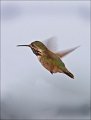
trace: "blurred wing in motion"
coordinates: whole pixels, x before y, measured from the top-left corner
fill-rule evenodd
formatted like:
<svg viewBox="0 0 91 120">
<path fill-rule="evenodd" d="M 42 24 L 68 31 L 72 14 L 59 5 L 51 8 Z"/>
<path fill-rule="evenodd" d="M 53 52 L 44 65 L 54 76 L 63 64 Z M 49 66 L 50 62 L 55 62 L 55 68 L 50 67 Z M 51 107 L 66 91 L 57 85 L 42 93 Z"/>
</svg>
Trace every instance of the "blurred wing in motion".
<svg viewBox="0 0 91 120">
<path fill-rule="evenodd" d="M 81 46 L 78 46 L 70 49 L 69 49 L 57 52 L 56 54 L 61 58 L 67 55 L 72 52 L 79 47 Z"/>
<path fill-rule="evenodd" d="M 53 52 L 57 51 L 57 46 L 58 48 L 57 43 L 57 38 L 55 37 L 51 37 L 47 39 L 43 41 L 43 42 L 49 50 L 53 51 Z"/>
</svg>

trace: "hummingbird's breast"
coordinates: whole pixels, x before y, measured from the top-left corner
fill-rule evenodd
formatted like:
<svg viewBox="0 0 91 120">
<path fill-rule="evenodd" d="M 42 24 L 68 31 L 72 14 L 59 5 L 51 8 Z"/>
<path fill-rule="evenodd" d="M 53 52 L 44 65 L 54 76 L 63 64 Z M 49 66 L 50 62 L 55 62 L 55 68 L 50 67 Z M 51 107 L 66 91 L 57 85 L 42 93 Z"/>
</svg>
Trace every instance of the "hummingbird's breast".
<svg viewBox="0 0 91 120">
<path fill-rule="evenodd" d="M 50 58 L 42 56 L 38 56 L 38 58 L 40 62 L 43 66 L 44 67 L 49 71 L 53 73 L 59 72 L 59 67 L 56 65 L 54 60 Z"/>
</svg>

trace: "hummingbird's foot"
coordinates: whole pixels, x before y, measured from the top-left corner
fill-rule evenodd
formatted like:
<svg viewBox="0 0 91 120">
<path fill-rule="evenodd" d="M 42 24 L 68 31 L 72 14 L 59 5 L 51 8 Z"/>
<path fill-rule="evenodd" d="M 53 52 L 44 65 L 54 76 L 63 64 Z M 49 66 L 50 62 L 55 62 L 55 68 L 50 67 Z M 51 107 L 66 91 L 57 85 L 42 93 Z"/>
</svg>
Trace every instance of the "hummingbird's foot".
<svg viewBox="0 0 91 120">
<path fill-rule="evenodd" d="M 54 72 L 50 71 L 51 74 L 54 74 L 52 73 Z"/>
</svg>

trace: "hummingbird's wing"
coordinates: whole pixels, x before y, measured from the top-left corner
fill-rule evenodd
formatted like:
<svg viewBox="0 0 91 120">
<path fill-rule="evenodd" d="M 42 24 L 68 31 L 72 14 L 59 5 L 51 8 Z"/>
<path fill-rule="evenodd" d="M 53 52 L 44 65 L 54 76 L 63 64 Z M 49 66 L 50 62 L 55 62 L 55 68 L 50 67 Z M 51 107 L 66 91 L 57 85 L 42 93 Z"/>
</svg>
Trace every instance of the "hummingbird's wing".
<svg viewBox="0 0 91 120">
<path fill-rule="evenodd" d="M 70 49 L 69 49 L 57 52 L 56 54 L 61 58 L 67 55 L 72 52 L 79 47 L 81 46 L 78 46 Z"/>
<path fill-rule="evenodd" d="M 54 35 L 53 37 L 51 37 L 43 41 L 43 42 L 49 50 L 53 51 L 53 52 L 57 51 L 57 47 L 58 47 L 57 43 L 57 39 Z"/>
</svg>

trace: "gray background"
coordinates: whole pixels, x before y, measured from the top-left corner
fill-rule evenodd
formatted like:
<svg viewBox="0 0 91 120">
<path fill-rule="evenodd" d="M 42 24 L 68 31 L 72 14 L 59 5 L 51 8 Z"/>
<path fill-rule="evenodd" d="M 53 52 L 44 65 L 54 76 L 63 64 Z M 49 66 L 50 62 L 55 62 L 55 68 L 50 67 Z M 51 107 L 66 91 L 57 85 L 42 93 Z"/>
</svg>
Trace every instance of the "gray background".
<svg viewBox="0 0 91 120">
<path fill-rule="evenodd" d="M 48 1 L 47 2 L 43 1 L 44 2 L 38 1 L 32 2 L 26 1 L 16 2 L 6 1 L 2 1 L 1 4 L 1 117 L 4 119 L 19 119 L 19 118 L 23 119 L 42 118 L 40 119 L 47 118 L 74 119 L 74 118 L 83 119 L 90 119 L 90 1 L 80 1 L 79 2 L 75 1 L 74 2 L 70 1 L 61 2 L 57 1 L 52 2 Z M 81 47 L 63 59 L 63 60 L 67 67 L 75 76 L 74 80 L 63 74 L 58 73 L 53 75 L 50 74 L 47 70 L 43 68 L 39 62 L 36 57 L 29 48 L 17 48 L 16 45 L 19 44 L 26 44 L 36 40 L 42 41 L 52 36 L 56 36 L 58 39 L 58 45 L 57 49 L 61 50 L 77 46 L 77 45 L 81 45 Z"/>
</svg>

